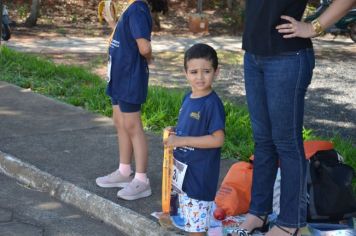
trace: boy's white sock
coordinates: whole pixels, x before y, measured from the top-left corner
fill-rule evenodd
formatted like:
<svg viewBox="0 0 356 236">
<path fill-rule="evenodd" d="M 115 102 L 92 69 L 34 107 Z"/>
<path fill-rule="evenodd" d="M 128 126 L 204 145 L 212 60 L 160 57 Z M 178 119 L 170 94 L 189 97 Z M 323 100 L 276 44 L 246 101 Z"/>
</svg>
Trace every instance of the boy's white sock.
<svg viewBox="0 0 356 236">
<path fill-rule="evenodd" d="M 134 179 L 135 178 L 145 183 L 147 182 L 147 174 L 145 173 L 137 173 L 136 171 L 135 175 Z"/>
<path fill-rule="evenodd" d="M 126 164 L 120 163 L 119 168 L 120 174 L 121 174 L 126 177 L 130 175 L 132 171 L 131 169 L 131 165 L 130 164 Z"/>
</svg>

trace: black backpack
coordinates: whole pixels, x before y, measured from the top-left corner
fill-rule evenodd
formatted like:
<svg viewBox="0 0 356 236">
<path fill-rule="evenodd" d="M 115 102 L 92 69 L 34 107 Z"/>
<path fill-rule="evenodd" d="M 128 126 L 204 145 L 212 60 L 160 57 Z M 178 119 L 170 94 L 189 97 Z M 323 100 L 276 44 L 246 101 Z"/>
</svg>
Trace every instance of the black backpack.
<svg viewBox="0 0 356 236">
<path fill-rule="evenodd" d="M 331 150 L 317 151 L 310 159 L 308 171 L 308 222 L 332 222 L 334 223 L 350 217 L 356 216 L 356 199 L 352 187 L 352 180 L 355 174 L 355 172 L 353 168 L 343 163 L 343 158 L 333 149 Z"/>
</svg>

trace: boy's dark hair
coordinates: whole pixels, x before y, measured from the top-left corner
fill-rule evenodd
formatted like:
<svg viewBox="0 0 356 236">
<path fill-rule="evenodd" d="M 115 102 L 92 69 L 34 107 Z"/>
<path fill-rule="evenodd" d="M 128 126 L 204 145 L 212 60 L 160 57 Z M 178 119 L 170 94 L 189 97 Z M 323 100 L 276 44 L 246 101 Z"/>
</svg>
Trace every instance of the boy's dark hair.
<svg viewBox="0 0 356 236">
<path fill-rule="evenodd" d="M 218 64 L 218 60 L 217 53 L 214 48 L 206 44 L 198 43 L 200 44 L 196 44 L 191 47 L 185 52 L 184 59 L 184 68 L 186 72 L 187 70 L 187 62 L 192 59 L 205 59 L 212 62 L 212 65 L 215 71 L 217 70 Z"/>
</svg>

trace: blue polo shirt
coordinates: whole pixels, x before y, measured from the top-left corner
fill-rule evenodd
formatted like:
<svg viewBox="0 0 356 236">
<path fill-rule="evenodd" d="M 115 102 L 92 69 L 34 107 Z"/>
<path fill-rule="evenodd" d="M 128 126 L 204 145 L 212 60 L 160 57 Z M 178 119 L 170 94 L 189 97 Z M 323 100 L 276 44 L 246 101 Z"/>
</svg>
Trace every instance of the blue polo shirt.
<svg viewBox="0 0 356 236">
<path fill-rule="evenodd" d="M 152 21 L 150 11 L 148 5 L 142 1 L 136 1 L 129 6 L 129 7 L 121 16 L 115 30 L 112 41 L 109 48 L 109 59 L 111 62 L 111 66 L 109 80 L 107 88 L 107 94 L 116 100 L 119 100 L 135 104 L 141 104 L 145 102 L 147 95 L 149 71 L 146 59 L 140 54 L 136 40 L 140 38 L 151 40 Z"/>
<path fill-rule="evenodd" d="M 188 166 L 182 189 L 190 198 L 207 201 L 213 201 L 217 190 L 220 166 L 221 148 L 204 148 L 182 147 L 174 148 L 174 157 L 178 160 L 188 165 Z M 184 98 L 180 111 L 176 130 L 177 136 L 199 136 L 210 135 L 216 131 L 225 129 L 225 114 L 223 105 L 220 99 L 216 93 L 213 90 L 209 95 L 199 98 L 191 98 L 191 93 L 188 93 Z"/>
</svg>

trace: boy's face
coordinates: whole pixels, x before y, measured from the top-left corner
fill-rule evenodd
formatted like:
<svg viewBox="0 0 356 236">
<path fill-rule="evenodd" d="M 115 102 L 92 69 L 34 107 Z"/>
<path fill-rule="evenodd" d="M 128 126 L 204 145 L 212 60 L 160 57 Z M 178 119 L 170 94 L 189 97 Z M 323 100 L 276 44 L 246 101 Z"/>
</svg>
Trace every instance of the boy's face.
<svg viewBox="0 0 356 236">
<path fill-rule="evenodd" d="M 218 74 L 218 70 L 215 71 L 212 65 L 212 62 L 203 58 L 198 58 L 200 59 L 192 59 L 188 61 L 187 62 L 187 70 L 185 71 L 186 77 L 192 89 L 192 95 L 195 96 L 204 96 L 210 93 L 212 89 L 212 84 L 214 79 Z"/>
</svg>

